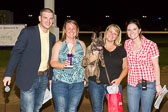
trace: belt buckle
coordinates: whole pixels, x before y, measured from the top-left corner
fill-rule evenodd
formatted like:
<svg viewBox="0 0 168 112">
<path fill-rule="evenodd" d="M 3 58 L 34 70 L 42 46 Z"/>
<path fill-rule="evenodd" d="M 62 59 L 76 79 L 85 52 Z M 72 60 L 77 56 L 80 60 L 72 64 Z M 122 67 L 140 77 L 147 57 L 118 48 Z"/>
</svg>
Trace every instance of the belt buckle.
<svg viewBox="0 0 168 112">
<path fill-rule="evenodd" d="M 40 71 L 39 70 L 38 75 L 41 75 L 45 73 L 46 72 L 48 71 L 46 70 L 44 71 Z"/>
</svg>

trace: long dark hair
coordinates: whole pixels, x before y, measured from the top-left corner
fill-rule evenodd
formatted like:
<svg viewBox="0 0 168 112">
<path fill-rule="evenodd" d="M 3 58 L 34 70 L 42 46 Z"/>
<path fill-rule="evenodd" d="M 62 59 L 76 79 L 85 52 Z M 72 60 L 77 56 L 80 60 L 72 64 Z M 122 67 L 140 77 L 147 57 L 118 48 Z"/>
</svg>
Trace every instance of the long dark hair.
<svg viewBox="0 0 168 112">
<path fill-rule="evenodd" d="M 137 19 L 130 19 L 132 20 L 128 20 L 126 23 L 126 29 L 128 25 L 134 23 L 132 24 L 136 24 L 139 29 L 141 29 L 140 21 Z"/>
</svg>

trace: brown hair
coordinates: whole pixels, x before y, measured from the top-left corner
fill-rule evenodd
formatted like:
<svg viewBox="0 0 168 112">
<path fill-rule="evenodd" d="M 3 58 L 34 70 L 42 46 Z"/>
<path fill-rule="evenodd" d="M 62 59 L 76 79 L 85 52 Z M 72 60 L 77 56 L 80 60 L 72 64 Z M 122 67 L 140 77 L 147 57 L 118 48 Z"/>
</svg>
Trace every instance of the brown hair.
<svg viewBox="0 0 168 112">
<path fill-rule="evenodd" d="M 40 10 L 40 16 L 42 16 L 42 13 L 45 12 L 53 13 L 54 14 L 53 10 L 52 10 L 49 8 L 44 8 Z"/>
<path fill-rule="evenodd" d="M 79 27 L 76 21 L 74 20 L 67 20 L 64 24 L 62 30 L 62 37 L 61 41 L 64 41 L 66 39 L 66 35 L 65 31 L 66 29 L 66 25 L 69 23 L 73 23 L 76 27 L 77 31 L 77 35 L 74 37 L 77 39 L 79 39 L 78 35 L 79 37 Z"/>
<path fill-rule="evenodd" d="M 140 21 L 137 19 L 132 19 L 130 20 L 129 20 L 125 23 L 126 27 L 126 31 L 128 26 L 130 24 L 135 24 L 140 30 L 141 28 Z M 139 34 L 140 38 L 142 34 L 142 33 L 141 31 Z"/>
</svg>

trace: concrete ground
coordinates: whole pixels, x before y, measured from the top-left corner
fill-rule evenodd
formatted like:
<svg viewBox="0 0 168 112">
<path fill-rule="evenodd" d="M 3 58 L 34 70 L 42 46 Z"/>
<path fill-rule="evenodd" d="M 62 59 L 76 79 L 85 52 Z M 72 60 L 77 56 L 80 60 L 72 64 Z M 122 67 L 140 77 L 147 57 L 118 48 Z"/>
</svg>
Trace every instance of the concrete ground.
<svg viewBox="0 0 168 112">
<path fill-rule="evenodd" d="M 0 88 L 0 112 L 5 112 L 5 106 L 6 106 L 6 111 L 7 112 L 20 112 L 20 105 L 19 90 L 15 85 L 14 80 L 12 80 L 11 89 L 11 90 L 7 95 L 7 101 L 6 105 L 5 104 L 5 98 L 4 89 L 2 81 L 2 76 L 4 72 L 4 69 L 2 68 L 0 68 L 0 83 L 1 81 Z M 89 97 L 89 93 L 85 90 L 79 106 L 78 112 L 92 112 L 92 110 L 90 101 Z M 166 66 L 161 68 L 161 84 L 164 85 L 166 84 L 168 89 L 168 66 Z M 152 109 L 152 112 L 168 112 L 168 93 L 164 98 L 160 106 L 160 109 L 158 110 Z M 123 84 L 123 112 L 128 112 L 127 106 L 126 91 L 127 90 L 126 85 L 126 79 L 124 79 Z M 41 112 L 54 112 L 54 108 L 53 101 L 51 100 L 44 104 L 41 110 Z M 104 111 L 102 112 L 107 112 L 107 104 L 105 99 L 104 106 Z"/>
</svg>

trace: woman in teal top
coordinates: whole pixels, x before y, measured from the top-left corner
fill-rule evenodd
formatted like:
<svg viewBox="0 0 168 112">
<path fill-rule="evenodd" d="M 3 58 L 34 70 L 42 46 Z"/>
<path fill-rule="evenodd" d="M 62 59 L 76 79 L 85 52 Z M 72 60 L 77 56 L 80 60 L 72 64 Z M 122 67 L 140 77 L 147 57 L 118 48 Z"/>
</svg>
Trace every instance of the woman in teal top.
<svg viewBox="0 0 168 112">
<path fill-rule="evenodd" d="M 52 92 L 54 100 L 55 108 L 55 112 L 77 112 L 77 108 L 79 104 L 84 88 L 84 70 L 82 66 L 83 57 L 85 56 L 86 47 L 83 41 L 82 41 L 78 39 L 79 29 L 77 22 L 73 20 L 69 20 L 64 23 L 63 29 L 62 40 L 57 41 L 54 46 L 52 50 L 51 65 L 54 69 L 53 68 L 52 88 Z M 67 53 L 68 54 L 72 54 L 72 58 L 71 62 L 68 59 Z M 73 67 L 69 67 L 70 63 L 72 63 Z M 69 48 L 69 44 L 71 44 L 71 51 Z"/>
</svg>

